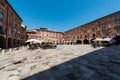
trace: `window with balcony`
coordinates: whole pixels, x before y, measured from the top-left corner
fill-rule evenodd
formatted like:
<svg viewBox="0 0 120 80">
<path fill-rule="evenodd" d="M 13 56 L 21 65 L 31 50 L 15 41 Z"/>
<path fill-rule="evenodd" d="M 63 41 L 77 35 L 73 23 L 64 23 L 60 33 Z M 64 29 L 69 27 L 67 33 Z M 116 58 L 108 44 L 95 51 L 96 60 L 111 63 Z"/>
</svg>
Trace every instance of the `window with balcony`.
<svg viewBox="0 0 120 80">
<path fill-rule="evenodd" d="M 14 27 L 17 28 L 17 23 L 15 23 Z"/>
<path fill-rule="evenodd" d="M 93 25 L 92 30 L 92 32 L 95 32 L 95 27 Z"/>
<path fill-rule="evenodd" d="M 101 26 L 103 29 L 107 27 L 106 26 L 104 22 Z"/>
<path fill-rule="evenodd" d="M 104 22 L 105 24 L 105 20 L 101 20 L 102 25 Z"/>
<path fill-rule="evenodd" d="M 120 28 L 117 28 L 117 35 L 120 35 Z"/>
<path fill-rule="evenodd" d="M 11 21 L 10 19 L 9 24 L 12 25 L 12 20 Z"/>
<path fill-rule="evenodd" d="M 44 32 L 42 32 L 42 40 L 44 40 Z"/>
<path fill-rule="evenodd" d="M 86 35 L 86 30 L 84 30 L 84 34 Z"/>
<path fill-rule="evenodd" d="M 50 38 L 52 38 L 52 33 L 50 33 Z"/>
<path fill-rule="evenodd" d="M 0 32 L 1 32 L 3 27 L 1 23 L 0 26 Z"/>
<path fill-rule="evenodd" d="M 3 7 L 4 7 L 4 5 L 1 1 L 0 3 L 0 6 Z"/>
<path fill-rule="evenodd" d="M 0 20 L 3 20 L 3 15 L 4 15 L 2 11 L 0 11 Z"/>
<path fill-rule="evenodd" d="M 85 40 L 87 37 L 85 34 L 84 36 Z"/>
<path fill-rule="evenodd" d="M 9 27 L 9 33 L 11 36 L 12 31 L 11 27 L 10 29 Z"/>
<path fill-rule="evenodd" d="M 106 37 L 107 35 L 106 31 L 104 31 L 106 30 L 102 31 L 102 37 Z"/>
<path fill-rule="evenodd" d="M 120 19 L 116 20 L 116 25 L 119 26 L 120 24 Z"/>
</svg>

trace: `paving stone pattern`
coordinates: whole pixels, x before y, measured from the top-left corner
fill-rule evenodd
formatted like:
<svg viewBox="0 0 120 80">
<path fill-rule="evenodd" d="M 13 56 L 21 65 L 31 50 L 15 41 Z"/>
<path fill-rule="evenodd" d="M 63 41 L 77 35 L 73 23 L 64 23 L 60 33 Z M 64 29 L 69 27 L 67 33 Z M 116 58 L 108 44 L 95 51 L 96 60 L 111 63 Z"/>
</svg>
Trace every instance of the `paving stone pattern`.
<svg viewBox="0 0 120 80">
<path fill-rule="evenodd" d="M 120 80 L 120 46 L 106 47 L 97 48 L 93 48 L 89 45 L 60 45 L 55 49 L 46 49 L 44 50 L 42 49 L 28 50 L 27 47 L 23 47 L 11 53 L 4 54 L 0 54 L 0 80 Z"/>
</svg>

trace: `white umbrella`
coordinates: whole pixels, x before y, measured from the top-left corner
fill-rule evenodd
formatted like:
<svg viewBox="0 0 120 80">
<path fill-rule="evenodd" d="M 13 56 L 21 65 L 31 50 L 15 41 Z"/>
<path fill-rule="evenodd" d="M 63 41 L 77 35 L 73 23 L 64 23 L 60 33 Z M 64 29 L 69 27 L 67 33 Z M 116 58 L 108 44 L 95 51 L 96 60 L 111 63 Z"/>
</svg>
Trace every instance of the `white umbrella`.
<svg viewBox="0 0 120 80">
<path fill-rule="evenodd" d="M 35 40 L 35 41 L 32 42 L 34 43 L 41 43 L 43 42 L 39 40 Z"/>
<path fill-rule="evenodd" d="M 103 41 L 105 40 L 101 38 L 97 38 L 92 41 Z"/>
<path fill-rule="evenodd" d="M 110 41 L 112 39 L 110 38 L 104 38 L 104 41 Z"/>
<path fill-rule="evenodd" d="M 32 42 L 36 40 L 37 39 L 30 39 L 24 42 L 28 43 L 26 42 Z"/>
<path fill-rule="evenodd" d="M 116 40 L 112 38 L 104 38 L 104 41 L 106 41 L 114 43 L 116 42 Z"/>
</svg>

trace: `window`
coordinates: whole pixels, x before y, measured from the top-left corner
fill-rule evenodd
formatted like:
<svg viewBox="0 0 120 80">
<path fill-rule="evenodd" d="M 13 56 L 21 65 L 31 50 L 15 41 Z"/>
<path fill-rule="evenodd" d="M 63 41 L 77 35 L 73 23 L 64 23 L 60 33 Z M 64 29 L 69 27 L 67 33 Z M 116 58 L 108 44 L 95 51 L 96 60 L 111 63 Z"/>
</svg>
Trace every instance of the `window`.
<svg viewBox="0 0 120 80">
<path fill-rule="evenodd" d="M 92 32 L 95 32 L 95 29 L 93 25 L 92 30 Z"/>
<path fill-rule="evenodd" d="M 86 34 L 86 30 L 84 30 L 84 34 Z"/>
<path fill-rule="evenodd" d="M 102 25 L 104 22 L 105 24 L 105 20 L 101 20 Z"/>
<path fill-rule="evenodd" d="M 42 40 L 44 40 L 44 32 L 42 32 Z"/>
<path fill-rule="evenodd" d="M 9 24 L 12 25 L 12 20 L 11 21 L 10 19 Z"/>
<path fill-rule="evenodd" d="M 11 34 L 12 30 L 13 29 L 9 28 L 9 34 Z"/>
<path fill-rule="evenodd" d="M 14 26 L 17 31 L 17 24 L 16 22 Z"/>
<path fill-rule="evenodd" d="M 107 35 L 106 31 L 104 31 L 106 30 L 102 31 L 102 37 L 106 37 Z"/>
<path fill-rule="evenodd" d="M 0 31 L 2 31 L 2 27 L 3 27 L 1 23 L 0 25 Z"/>
<path fill-rule="evenodd" d="M 120 28 L 117 28 L 117 35 L 120 35 Z"/>
<path fill-rule="evenodd" d="M 114 15 L 109 17 L 111 18 L 110 19 L 111 21 L 115 19 L 116 16 Z"/>
<path fill-rule="evenodd" d="M 86 34 L 85 36 L 84 34 L 85 40 L 87 38 Z"/>
<path fill-rule="evenodd" d="M 119 19 L 120 17 L 120 15 L 116 15 L 116 19 Z"/>
<path fill-rule="evenodd" d="M 59 36 L 58 32 L 56 35 L 57 39 Z"/>
<path fill-rule="evenodd" d="M 116 19 L 116 24 L 117 26 L 120 25 L 120 19 L 118 19 L 117 21 Z"/>
<path fill-rule="evenodd" d="M 52 33 L 50 33 L 50 38 L 52 38 Z"/>
<path fill-rule="evenodd" d="M 3 20 L 3 12 L 0 11 L 0 20 Z"/>
<path fill-rule="evenodd" d="M 0 6 L 4 7 L 3 3 L 0 2 Z"/>
<path fill-rule="evenodd" d="M 102 28 L 106 28 L 106 26 L 104 22 L 101 26 Z"/>
</svg>

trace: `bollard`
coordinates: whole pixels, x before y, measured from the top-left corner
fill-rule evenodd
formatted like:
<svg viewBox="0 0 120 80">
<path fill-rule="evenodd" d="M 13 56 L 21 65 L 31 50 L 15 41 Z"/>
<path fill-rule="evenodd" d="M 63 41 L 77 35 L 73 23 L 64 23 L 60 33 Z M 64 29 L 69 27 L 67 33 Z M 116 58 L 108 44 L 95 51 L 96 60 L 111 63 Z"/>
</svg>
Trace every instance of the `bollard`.
<svg viewBox="0 0 120 80">
<path fill-rule="evenodd" d="M 5 54 L 5 50 L 3 48 L 2 53 L 3 54 Z"/>
<path fill-rule="evenodd" d="M 9 50 L 10 54 L 12 51 L 11 47 Z"/>
</svg>

